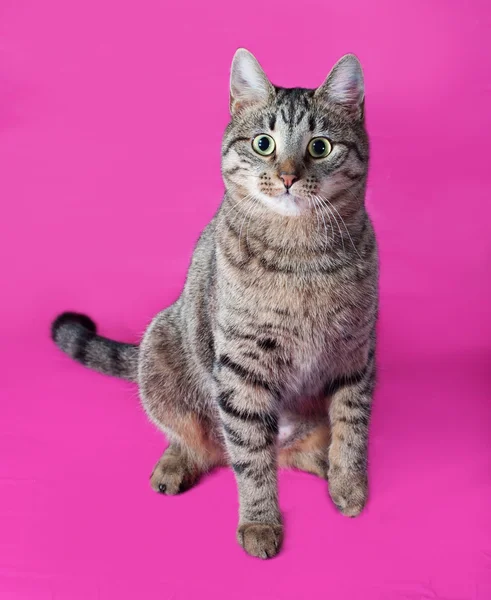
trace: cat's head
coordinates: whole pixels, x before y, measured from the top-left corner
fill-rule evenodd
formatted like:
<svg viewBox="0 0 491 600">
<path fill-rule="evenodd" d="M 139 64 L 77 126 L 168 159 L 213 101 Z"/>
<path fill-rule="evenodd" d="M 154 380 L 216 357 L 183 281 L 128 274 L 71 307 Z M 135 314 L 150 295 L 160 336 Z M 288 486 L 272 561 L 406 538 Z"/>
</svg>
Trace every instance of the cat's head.
<svg viewBox="0 0 491 600">
<path fill-rule="evenodd" d="M 254 56 L 246 50 L 240 49 L 235 54 L 231 69 L 230 92 L 231 121 L 225 133 L 222 149 L 222 172 L 227 189 L 236 197 L 259 200 L 279 214 L 296 216 L 303 214 L 326 201 L 335 203 L 337 197 L 347 196 L 352 188 L 356 190 L 365 185 L 368 163 L 368 141 L 364 125 L 364 85 L 362 67 L 355 55 L 346 55 L 338 61 L 325 81 L 318 89 L 287 89 L 276 87 L 270 82 Z M 352 193 L 353 201 L 359 201 L 360 195 Z"/>
</svg>

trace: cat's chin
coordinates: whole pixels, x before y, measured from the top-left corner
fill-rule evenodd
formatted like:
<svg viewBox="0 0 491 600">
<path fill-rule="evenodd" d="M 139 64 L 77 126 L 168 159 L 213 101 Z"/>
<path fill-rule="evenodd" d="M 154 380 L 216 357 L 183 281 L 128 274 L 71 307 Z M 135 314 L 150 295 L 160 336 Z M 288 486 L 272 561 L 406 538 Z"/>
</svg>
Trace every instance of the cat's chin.
<svg viewBox="0 0 491 600">
<path fill-rule="evenodd" d="M 284 193 L 274 197 L 263 194 L 261 196 L 261 200 L 272 210 L 278 214 L 285 216 L 290 216 L 294 217 L 303 215 L 310 211 L 311 207 L 309 201 L 305 198 L 300 197 L 289 193 Z"/>
</svg>

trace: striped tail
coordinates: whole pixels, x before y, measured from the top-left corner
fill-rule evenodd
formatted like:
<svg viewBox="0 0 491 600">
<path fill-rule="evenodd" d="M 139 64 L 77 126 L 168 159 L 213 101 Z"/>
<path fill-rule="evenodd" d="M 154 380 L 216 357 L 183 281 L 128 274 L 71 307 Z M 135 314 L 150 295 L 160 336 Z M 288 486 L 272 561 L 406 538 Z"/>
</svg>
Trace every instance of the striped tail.
<svg viewBox="0 0 491 600">
<path fill-rule="evenodd" d="M 58 316 L 51 325 L 51 335 L 53 340 L 60 349 L 75 360 L 88 367 L 101 373 L 133 381 L 137 380 L 138 357 L 139 349 L 138 345 L 117 342 L 97 335 L 95 323 L 87 316 L 75 313 L 66 312 Z"/>
</svg>

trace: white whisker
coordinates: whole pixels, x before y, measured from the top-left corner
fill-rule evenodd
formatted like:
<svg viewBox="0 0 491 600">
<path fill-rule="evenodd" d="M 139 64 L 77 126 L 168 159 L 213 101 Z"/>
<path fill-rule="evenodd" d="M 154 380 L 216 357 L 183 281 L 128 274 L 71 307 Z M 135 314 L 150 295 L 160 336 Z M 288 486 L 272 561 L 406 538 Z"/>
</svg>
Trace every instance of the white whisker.
<svg viewBox="0 0 491 600">
<path fill-rule="evenodd" d="M 324 199 L 331 207 L 331 208 L 335 210 L 342 222 L 353 247 L 353 248 L 360 259 L 362 258 L 359 253 L 355 245 L 351 235 L 345 222 L 343 218 L 339 212 L 334 205 L 325 198 Z"/>
<path fill-rule="evenodd" d="M 251 223 L 252 219 L 252 217 L 255 211 L 252 211 L 250 214 L 247 226 L 246 227 L 246 244 L 248 248 L 249 246 L 249 240 L 248 236 L 249 232 L 249 227 Z M 258 208 L 260 204 L 258 200 L 254 198 L 255 202 L 255 204 L 254 206 L 256 210 Z"/>
<path fill-rule="evenodd" d="M 321 227 L 321 225 L 317 210 L 316 211 L 316 206 L 313 200 L 313 196 L 310 194 L 308 197 L 309 209 L 313 210 L 315 214 L 317 223 L 317 227 L 319 231 Z"/>
<path fill-rule="evenodd" d="M 343 235 L 338 220 L 335 215 L 332 211 L 329 206 L 326 202 L 324 198 L 320 196 L 316 196 L 322 205 L 323 206 L 327 209 L 328 213 L 327 213 L 331 223 L 331 228 L 332 226 L 331 216 L 333 217 L 338 229 L 343 251 L 343 254 L 345 254 L 345 248 Z"/>
<path fill-rule="evenodd" d="M 315 209 L 317 217 L 318 219 L 318 213 L 320 213 L 324 227 L 325 234 L 326 238 L 326 242 L 328 246 L 333 244 L 329 244 L 329 234 L 327 225 L 322 211 L 320 205 L 317 200 L 317 196 L 314 196 L 314 204 L 316 208 Z M 330 222 L 330 230 L 332 234 L 332 225 Z M 320 222 L 319 220 L 319 224 L 320 226 Z"/>
<path fill-rule="evenodd" d="M 256 208 L 257 201 L 253 196 L 252 198 L 251 198 L 253 201 L 249 209 L 245 211 L 244 220 L 243 218 L 239 233 L 239 254 L 241 251 L 241 238 L 243 227 L 245 223 L 247 217 L 252 213 L 252 209 Z"/>
<path fill-rule="evenodd" d="M 232 218 L 232 224 L 242 212 L 239 207 L 245 202 L 252 197 L 252 194 L 249 194 L 244 197 L 238 201 L 234 203 L 230 202 L 230 206 L 224 206 L 220 209 L 229 217 L 232 212 L 236 211 L 236 214 Z"/>
</svg>

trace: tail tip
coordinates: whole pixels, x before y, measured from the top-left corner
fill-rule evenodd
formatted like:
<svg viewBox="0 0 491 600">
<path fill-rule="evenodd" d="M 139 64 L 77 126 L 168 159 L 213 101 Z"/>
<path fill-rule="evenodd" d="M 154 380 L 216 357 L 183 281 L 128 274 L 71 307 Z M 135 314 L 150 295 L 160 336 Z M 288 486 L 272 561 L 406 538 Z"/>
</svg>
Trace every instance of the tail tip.
<svg viewBox="0 0 491 600">
<path fill-rule="evenodd" d="M 96 325 L 92 319 L 85 315 L 77 313 L 69 312 L 64 312 L 57 317 L 52 323 L 51 328 L 51 336 L 54 341 L 56 341 L 56 336 L 61 327 L 68 324 L 77 324 L 82 326 L 86 329 L 92 332 L 96 333 Z"/>
</svg>

